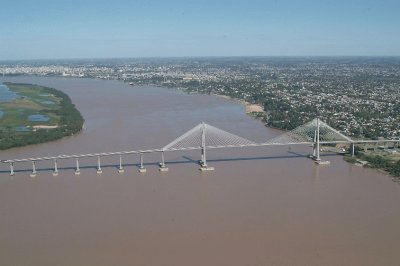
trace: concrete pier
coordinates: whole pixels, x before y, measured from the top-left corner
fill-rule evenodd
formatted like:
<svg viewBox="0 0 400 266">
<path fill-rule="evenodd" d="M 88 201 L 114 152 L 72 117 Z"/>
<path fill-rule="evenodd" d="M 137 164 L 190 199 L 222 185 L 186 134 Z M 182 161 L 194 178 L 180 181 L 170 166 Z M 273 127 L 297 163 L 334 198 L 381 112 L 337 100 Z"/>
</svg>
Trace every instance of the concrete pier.
<svg viewBox="0 0 400 266">
<path fill-rule="evenodd" d="M 147 172 L 146 168 L 142 167 L 144 168 L 139 168 L 138 172 L 139 170 L 139 173 L 146 173 Z"/>
<path fill-rule="evenodd" d="M 162 172 L 167 172 L 169 170 L 167 166 L 166 168 L 166 165 L 162 165 L 159 167 L 159 171 Z"/>
<path fill-rule="evenodd" d="M 140 172 L 138 173 L 146 173 L 147 171 L 145 167 L 144 169 L 143 160 L 143 153 L 140 153 L 140 167 L 138 171 Z"/>
<path fill-rule="evenodd" d="M 199 170 L 202 171 L 214 171 L 215 169 L 214 167 L 206 165 L 208 164 L 202 160 L 199 161 L 200 166 Z M 205 159 L 205 157 L 202 158 Z"/>
<path fill-rule="evenodd" d="M 162 150 L 161 155 L 161 163 L 158 165 L 160 165 L 159 170 L 161 172 L 167 172 L 169 170 L 167 166 L 166 168 L 164 157 L 164 153 Z"/>
<path fill-rule="evenodd" d="M 118 173 L 124 173 L 125 172 L 122 166 L 122 155 L 120 155 L 119 158 L 119 164 Z"/>
<path fill-rule="evenodd" d="M 59 172 L 58 171 L 57 159 L 54 159 L 54 167 L 53 176 L 58 176 Z"/>
<path fill-rule="evenodd" d="M 354 143 L 351 143 L 350 146 L 351 156 L 354 157 L 355 153 L 355 147 Z"/>
<path fill-rule="evenodd" d="M 213 171 L 216 169 L 214 167 L 208 166 L 202 166 L 198 169 L 201 171 Z"/>
<path fill-rule="evenodd" d="M 101 165 L 101 161 L 100 156 L 96 157 L 98 158 L 98 165 L 96 173 L 97 171 L 97 174 L 101 174 L 102 172 Z"/>
<path fill-rule="evenodd" d="M 76 168 L 74 172 L 75 175 L 80 175 L 79 159 L 80 158 L 76 158 Z"/>
<path fill-rule="evenodd" d="M 35 176 L 36 178 L 37 171 L 36 173 L 36 168 L 35 161 L 32 161 L 32 173 L 31 171 L 30 177 L 34 178 Z"/>
<path fill-rule="evenodd" d="M 10 176 L 14 176 L 15 172 L 14 174 L 14 169 L 13 162 L 11 162 L 10 165 Z"/>
<path fill-rule="evenodd" d="M 316 159 L 315 163 L 319 165 L 328 165 L 332 162 L 325 160 L 326 161 L 322 160 L 318 160 L 318 162 Z"/>
</svg>

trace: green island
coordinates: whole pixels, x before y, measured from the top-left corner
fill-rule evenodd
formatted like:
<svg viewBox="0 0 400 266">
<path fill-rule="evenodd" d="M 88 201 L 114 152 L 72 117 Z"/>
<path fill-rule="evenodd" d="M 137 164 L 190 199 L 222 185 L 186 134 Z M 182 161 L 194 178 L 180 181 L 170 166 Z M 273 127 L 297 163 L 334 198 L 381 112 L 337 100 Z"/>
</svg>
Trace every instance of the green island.
<svg viewBox="0 0 400 266">
<path fill-rule="evenodd" d="M 68 95 L 56 89 L 30 84 L 8 83 L 3 83 L 9 90 L 13 97 L 8 101 L 4 101 L 0 102 L 0 150 L 52 141 L 75 134 L 81 131 L 83 127 L 84 119 L 72 102 Z"/>
</svg>

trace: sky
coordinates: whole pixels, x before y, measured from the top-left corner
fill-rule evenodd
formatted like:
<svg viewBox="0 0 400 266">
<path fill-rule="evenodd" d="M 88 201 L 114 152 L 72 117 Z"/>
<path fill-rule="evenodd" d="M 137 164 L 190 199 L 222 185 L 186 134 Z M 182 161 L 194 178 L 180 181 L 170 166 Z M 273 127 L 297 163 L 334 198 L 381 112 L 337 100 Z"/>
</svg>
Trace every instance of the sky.
<svg viewBox="0 0 400 266">
<path fill-rule="evenodd" d="M 400 0 L 394 0 L 235 0 L 67 0 L 0 0 L 0 60 L 99 58 L 210 56 L 400 56 Z"/>
</svg>

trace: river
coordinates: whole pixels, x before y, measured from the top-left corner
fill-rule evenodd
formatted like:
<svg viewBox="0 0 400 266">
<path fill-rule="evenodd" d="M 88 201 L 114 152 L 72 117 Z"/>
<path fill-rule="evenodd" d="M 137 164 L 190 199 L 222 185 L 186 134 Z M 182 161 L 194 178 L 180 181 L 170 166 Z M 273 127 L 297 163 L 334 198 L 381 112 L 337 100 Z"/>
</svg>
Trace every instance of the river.
<svg viewBox="0 0 400 266">
<path fill-rule="evenodd" d="M 124 156 L 125 173 L 117 174 L 118 157 L 103 158 L 103 174 L 96 174 L 96 159 L 86 159 L 81 161 L 81 176 L 73 175 L 74 160 L 59 161 L 60 176 L 52 177 L 52 162 L 38 162 L 38 176 L 29 178 L 30 164 L 16 164 L 16 176 L 9 176 L 9 165 L 0 165 L 0 265 L 260 265 L 399 265 L 400 257 L 400 186 L 382 173 L 345 163 L 340 156 L 324 156 L 331 161 L 330 165 L 318 166 L 306 157 L 312 148 L 304 147 L 272 147 L 214 150 L 208 150 L 208 164 L 215 167 L 215 172 L 203 173 L 198 170 L 199 151 L 166 153 L 166 161 L 170 171 L 163 173 L 158 171 L 159 154 L 145 156 L 147 174 L 138 174 L 138 155 Z M 214 126 L 257 142 L 262 142 L 281 133 L 277 130 L 264 127 L 262 123 L 246 115 L 243 106 L 236 102 L 219 97 L 206 95 L 192 95 L 176 90 L 154 87 L 130 86 L 121 82 L 87 79 L 27 77 L 12 77 L 1 81 L 33 83 L 53 87 L 67 93 L 85 118 L 85 130 L 80 134 L 49 143 L 0 151 L 0 159 L 24 158 L 55 155 L 161 148 L 202 121 Z"/>
</svg>

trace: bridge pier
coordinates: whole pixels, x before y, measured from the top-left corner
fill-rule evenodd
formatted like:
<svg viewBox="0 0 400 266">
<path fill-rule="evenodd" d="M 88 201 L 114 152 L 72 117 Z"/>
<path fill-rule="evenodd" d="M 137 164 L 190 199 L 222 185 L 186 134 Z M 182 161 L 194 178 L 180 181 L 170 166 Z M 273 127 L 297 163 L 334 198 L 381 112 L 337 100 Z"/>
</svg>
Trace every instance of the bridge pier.
<svg viewBox="0 0 400 266">
<path fill-rule="evenodd" d="M 321 159 L 317 157 L 319 157 L 319 151 L 318 153 L 319 148 L 318 150 L 316 143 L 314 143 L 313 146 L 312 159 L 316 161 L 320 160 Z"/>
<path fill-rule="evenodd" d="M 200 167 L 200 171 L 212 171 L 216 169 L 214 167 L 210 167 L 207 165 L 206 154 L 206 125 L 203 121 L 202 124 L 202 131 L 201 150 L 201 156 Z"/>
<path fill-rule="evenodd" d="M 76 158 L 76 168 L 74 172 L 75 175 L 80 175 L 79 159 L 80 158 Z"/>
<path fill-rule="evenodd" d="M 167 166 L 166 168 L 164 157 L 164 151 L 162 151 L 161 154 L 161 161 L 159 169 L 159 171 L 164 172 L 168 171 L 169 170 Z"/>
<path fill-rule="evenodd" d="M 139 173 L 146 173 L 147 169 L 146 171 L 146 168 L 144 168 L 143 161 L 143 153 L 140 153 L 140 162 Z"/>
<path fill-rule="evenodd" d="M 326 165 L 330 164 L 330 161 L 322 161 L 320 157 L 320 122 L 318 116 L 316 119 L 316 129 L 314 135 L 313 153 L 312 158 L 315 162 L 316 164 L 321 165 Z"/>
<path fill-rule="evenodd" d="M 355 147 L 354 143 L 351 143 L 350 146 L 351 156 L 354 157 L 355 155 Z"/>
<path fill-rule="evenodd" d="M 124 173 L 124 170 L 122 166 L 122 155 L 119 155 L 119 164 L 118 173 Z"/>
<path fill-rule="evenodd" d="M 54 159 L 54 167 L 53 176 L 58 176 L 59 172 L 58 171 L 57 159 Z"/>
<path fill-rule="evenodd" d="M 100 156 L 97 156 L 97 160 L 98 158 L 97 162 L 98 161 L 97 174 L 101 174 L 102 172 L 101 165 L 101 161 Z"/>
<path fill-rule="evenodd" d="M 13 162 L 10 162 L 10 176 L 14 176 L 15 173 L 14 172 Z"/>
<path fill-rule="evenodd" d="M 314 139 L 313 150 L 313 154 L 312 156 L 315 161 L 318 162 L 321 160 L 320 157 L 320 145 L 319 140 L 320 142 L 319 122 L 319 118 L 317 118 L 316 121 L 316 129 L 314 133 Z"/>
<path fill-rule="evenodd" d="M 35 161 L 32 161 L 32 173 L 31 171 L 30 177 L 34 178 L 35 176 L 36 178 L 37 171 L 36 173 L 36 168 Z"/>
</svg>

